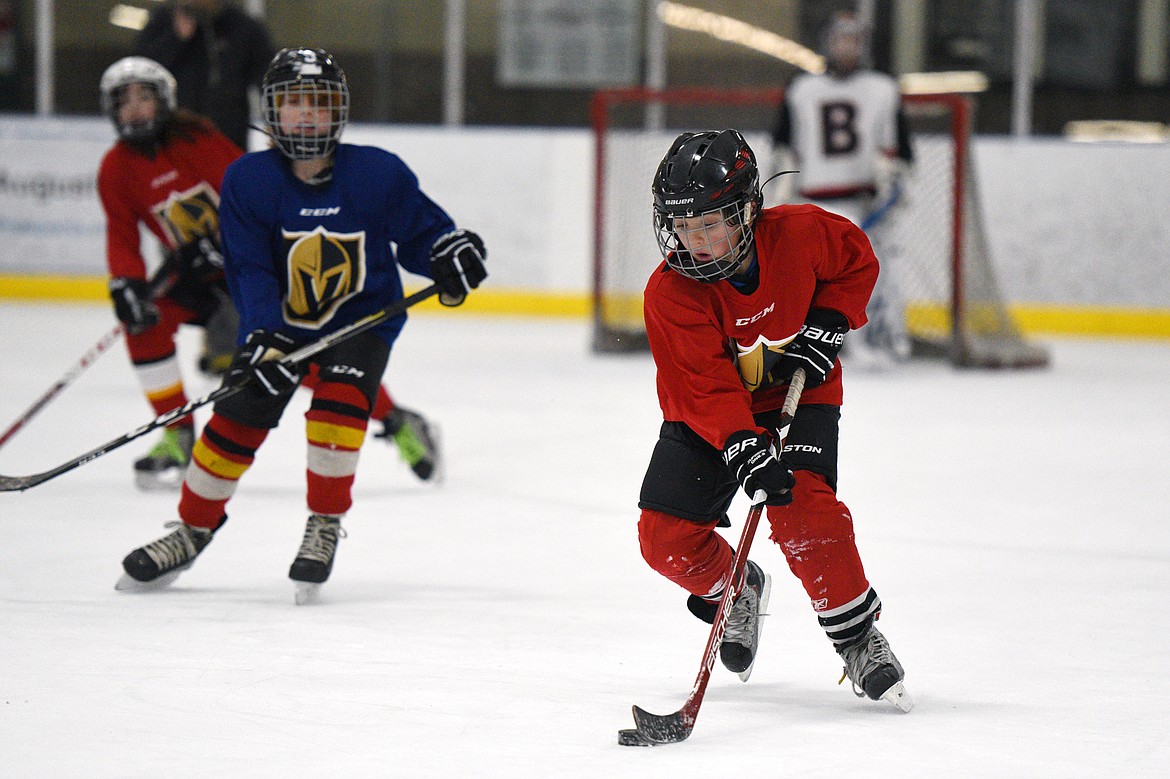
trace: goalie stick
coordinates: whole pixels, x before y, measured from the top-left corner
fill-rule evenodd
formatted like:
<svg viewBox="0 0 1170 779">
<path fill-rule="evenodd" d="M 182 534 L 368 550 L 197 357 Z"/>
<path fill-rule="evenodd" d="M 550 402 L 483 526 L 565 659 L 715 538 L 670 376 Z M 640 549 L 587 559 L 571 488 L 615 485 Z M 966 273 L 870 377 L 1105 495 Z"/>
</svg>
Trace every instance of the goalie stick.
<svg viewBox="0 0 1170 779">
<path fill-rule="evenodd" d="M 703 661 L 690 694 L 681 709 L 669 715 L 658 715 L 650 713 L 635 704 L 632 708 L 636 728 L 619 730 L 619 744 L 627 746 L 647 746 L 682 742 L 688 738 L 692 731 L 708 684 L 734 599 L 734 587 L 728 586 L 724 591 L 704 650 Z M 747 562 L 749 550 L 763 510 L 765 496 L 761 490 L 755 494 L 732 563 L 730 582 L 739 581 Z M 779 431 L 781 451 L 796 411 L 806 378 L 805 369 L 799 368 L 794 372 L 782 409 Z"/>
<path fill-rule="evenodd" d="M 902 195 L 902 187 L 900 182 L 895 181 L 887 197 L 863 218 L 859 226 L 862 231 L 867 233 L 881 222 L 892 209 L 896 206 Z"/>
<path fill-rule="evenodd" d="M 248 379 L 237 384 L 223 385 L 204 397 L 190 401 L 182 406 L 159 416 L 150 422 L 54 468 L 43 472 L 24 476 L 10 476 L 0 475 L 0 492 L 23 491 L 41 484 L 113 451 L 127 443 L 188 414 L 201 407 L 237 393 L 248 384 Z M 353 336 L 372 328 L 405 311 L 412 306 L 439 293 L 438 285 L 433 284 L 383 309 L 356 321 L 318 340 L 292 352 L 280 360 L 287 365 L 293 366 Z"/>
</svg>

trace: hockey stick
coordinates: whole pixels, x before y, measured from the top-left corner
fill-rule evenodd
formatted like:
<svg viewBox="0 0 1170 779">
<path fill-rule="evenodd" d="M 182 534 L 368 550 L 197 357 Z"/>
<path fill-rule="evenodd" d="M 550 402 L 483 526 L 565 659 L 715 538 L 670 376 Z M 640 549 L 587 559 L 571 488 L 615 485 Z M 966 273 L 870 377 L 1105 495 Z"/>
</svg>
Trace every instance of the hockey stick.
<svg viewBox="0 0 1170 779">
<path fill-rule="evenodd" d="M 182 406 L 159 416 L 150 422 L 50 470 L 26 476 L 0 476 L 0 492 L 23 491 L 41 484 L 102 456 L 158 428 L 163 427 L 201 407 L 235 394 L 248 385 L 249 379 L 236 384 L 223 385 L 204 397 L 190 401 Z M 287 365 L 294 366 L 327 349 L 362 332 L 370 329 L 402 313 L 412 306 L 438 293 L 439 287 L 433 284 L 385 308 L 356 321 L 318 340 L 292 352 L 280 360 Z"/>
<path fill-rule="evenodd" d="M 896 206 L 902 195 L 902 187 L 900 182 L 895 181 L 891 188 L 887 197 L 863 218 L 859 226 L 862 231 L 867 233 L 882 221 L 889 212 Z"/>
<path fill-rule="evenodd" d="M 636 729 L 619 731 L 619 744 L 643 746 L 681 742 L 688 738 L 692 731 L 708 684 L 734 599 L 734 586 L 726 586 L 720 602 L 703 655 L 703 661 L 691 692 L 681 710 L 669 715 L 654 715 L 634 704 L 633 711 Z M 749 552 L 763 509 L 763 490 L 756 492 L 733 559 L 730 582 L 739 582 L 747 562 Z M 779 428 L 780 450 L 787 437 L 806 379 L 805 371 L 801 368 L 794 372 L 782 409 Z"/>
<path fill-rule="evenodd" d="M 124 326 L 120 324 L 107 333 L 78 360 L 64 375 L 0 436 L 0 448 L 63 390 L 73 382 L 109 348 L 123 332 Z M 155 300 L 167 294 L 177 281 L 174 273 L 163 276 L 161 274 L 150 281 L 150 299 Z"/>
<path fill-rule="evenodd" d="M 0 448 L 63 390 L 68 386 L 115 342 L 121 336 L 123 329 L 120 324 L 99 338 L 97 343 L 88 349 L 83 356 L 14 422 L 0 437 Z"/>
</svg>

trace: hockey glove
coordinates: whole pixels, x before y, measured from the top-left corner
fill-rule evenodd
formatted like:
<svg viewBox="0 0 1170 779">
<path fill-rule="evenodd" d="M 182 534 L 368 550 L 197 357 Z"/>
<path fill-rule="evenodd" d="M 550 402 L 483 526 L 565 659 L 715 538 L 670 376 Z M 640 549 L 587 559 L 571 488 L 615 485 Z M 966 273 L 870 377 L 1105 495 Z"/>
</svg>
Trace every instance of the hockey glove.
<svg viewBox="0 0 1170 779">
<path fill-rule="evenodd" d="M 828 309 L 811 309 L 800 331 L 781 356 L 773 375 L 785 381 L 790 380 L 797 368 L 805 368 L 807 389 L 823 383 L 834 366 L 845 335 L 850 328 L 844 314 Z"/>
<path fill-rule="evenodd" d="M 223 278 L 224 259 L 214 239 L 207 236 L 198 239 L 179 246 L 172 254 L 172 260 L 182 281 L 186 284 L 194 284 L 202 287 L 213 283 Z"/>
<path fill-rule="evenodd" d="M 724 460 L 731 473 L 754 502 L 757 490 L 762 490 L 767 494 L 763 502 L 767 505 L 782 506 L 792 502 L 791 489 L 795 483 L 795 478 L 790 468 L 781 460 L 776 458 L 767 435 L 753 430 L 743 430 L 729 435 L 724 446 Z"/>
<path fill-rule="evenodd" d="M 279 360 L 296 347 L 296 343 L 281 333 L 258 328 L 251 332 L 237 354 L 225 380 L 226 384 L 240 384 L 248 380 L 260 393 L 273 397 L 278 397 L 290 393 L 299 385 L 302 375 L 300 367 L 287 365 Z"/>
<path fill-rule="evenodd" d="M 114 277 L 109 282 L 109 289 L 117 318 L 123 323 L 129 333 L 133 335 L 140 335 L 158 324 L 161 318 L 159 310 L 151 299 L 149 284 L 145 280 L 126 277 Z"/>
<path fill-rule="evenodd" d="M 471 290 L 477 288 L 487 275 L 485 266 L 486 250 L 482 240 L 477 234 L 469 230 L 457 229 L 438 238 L 430 250 L 432 277 L 440 289 L 439 301 L 442 305 L 452 307 L 460 305 Z"/>
</svg>

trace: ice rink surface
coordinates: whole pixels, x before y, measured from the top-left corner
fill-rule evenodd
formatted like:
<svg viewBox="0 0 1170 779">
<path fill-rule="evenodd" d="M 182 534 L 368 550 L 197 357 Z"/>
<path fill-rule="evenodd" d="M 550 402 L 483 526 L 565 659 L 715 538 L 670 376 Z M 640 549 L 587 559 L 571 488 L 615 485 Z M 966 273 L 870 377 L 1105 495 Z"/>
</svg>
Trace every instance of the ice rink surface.
<svg viewBox="0 0 1170 779">
<path fill-rule="evenodd" d="M 665 715 L 680 708 L 695 678 L 708 629 L 685 611 L 685 595 L 642 563 L 636 541 L 637 491 L 660 421 L 649 357 L 594 357 L 585 322 L 478 318 L 456 311 L 413 316 L 391 359 L 386 381 L 400 402 L 440 422 L 446 453 L 446 479 L 439 487 L 418 482 L 382 440 L 368 439 L 335 569 L 317 605 L 296 607 L 287 574 L 304 526 L 304 393 L 299 394 L 229 505 L 230 521 L 195 565 L 166 592 L 130 595 L 113 590 L 124 554 L 164 533 L 178 496 L 136 491 L 130 464 L 154 443 L 154 434 L 27 492 L 0 495 L 0 775 L 18 777 L 668 777 L 699 776 L 1036 777 L 1161 776 L 1170 762 L 1170 478 L 1170 343 L 1152 341 L 1053 340 L 1053 367 L 1029 372 L 977 372 L 924 362 L 884 376 L 847 373 L 839 493 L 852 510 L 866 571 L 886 606 L 881 625 L 905 667 L 916 708 L 908 715 L 837 686 L 840 665 L 778 548 L 760 531 L 751 555 L 775 577 L 760 655 L 749 684 L 717 666 L 692 738 L 683 744 L 646 749 L 617 746 L 617 729 L 632 726 L 631 703 Z M 152 418 L 119 344 L 0 450 L 0 474 L 43 472 Z M 105 306 L 43 306 L 0 304 L 0 429 L 8 426 L 114 323 Z M 193 371 L 195 332 L 181 339 L 192 397 L 215 388 Z M 748 507 L 741 497 L 732 510 L 734 543 Z"/>
</svg>

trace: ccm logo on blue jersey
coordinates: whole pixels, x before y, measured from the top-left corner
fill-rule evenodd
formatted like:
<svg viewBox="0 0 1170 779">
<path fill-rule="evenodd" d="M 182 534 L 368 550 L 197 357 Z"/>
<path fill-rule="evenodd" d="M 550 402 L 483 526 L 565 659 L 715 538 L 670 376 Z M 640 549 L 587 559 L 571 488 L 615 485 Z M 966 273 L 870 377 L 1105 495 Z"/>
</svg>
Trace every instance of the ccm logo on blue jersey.
<svg viewBox="0 0 1170 779">
<path fill-rule="evenodd" d="M 337 215 L 341 211 L 340 207 L 328 207 L 326 208 L 304 208 L 300 209 L 299 216 L 305 216 L 316 217 Z"/>
</svg>

